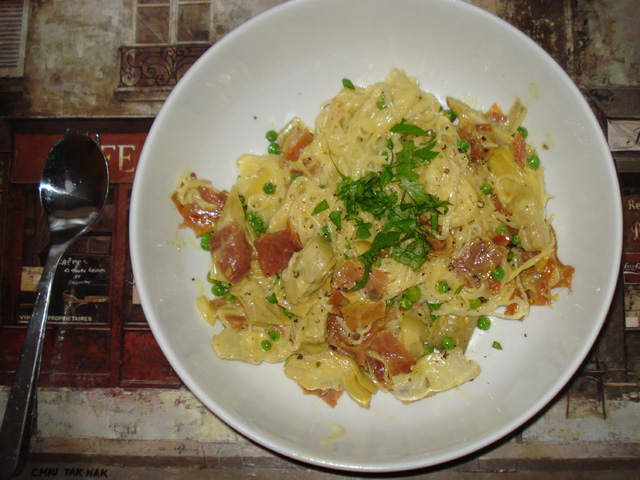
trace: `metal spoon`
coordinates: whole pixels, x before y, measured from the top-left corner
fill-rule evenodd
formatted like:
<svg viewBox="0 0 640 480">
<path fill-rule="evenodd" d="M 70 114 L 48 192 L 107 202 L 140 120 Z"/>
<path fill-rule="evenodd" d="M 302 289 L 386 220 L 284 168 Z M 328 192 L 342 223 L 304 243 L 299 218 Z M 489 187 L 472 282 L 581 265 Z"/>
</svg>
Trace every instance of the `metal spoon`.
<svg viewBox="0 0 640 480">
<path fill-rule="evenodd" d="M 86 232 L 99 216 L 106 201 L 109 184 L 108 164 L 98 141 L 86 135 L 67 132 L 65 136 L 53 146 L 46 159 L 39 186 L 40 199 L 50 230 L 51 244 L 38 287 L 36 299 L 24 340 L 0 431 L 0 479 L 7 479 L 20 472 L 24 467 L 30 438 L 44 336 L 53 280 L 57 266 L 62 256 L 74 241 Z"/>
</svg>

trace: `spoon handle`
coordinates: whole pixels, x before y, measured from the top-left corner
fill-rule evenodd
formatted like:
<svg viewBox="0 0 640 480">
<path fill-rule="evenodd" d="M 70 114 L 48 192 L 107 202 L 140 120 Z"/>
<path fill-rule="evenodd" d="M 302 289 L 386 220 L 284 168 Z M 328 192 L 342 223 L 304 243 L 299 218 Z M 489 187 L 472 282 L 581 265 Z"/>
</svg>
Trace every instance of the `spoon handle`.
<svg viewBox="0 0 640 480">
<path fill-rule="evenodd" d="M 24 466 L 28 449 L 36 397 L 37 387 L 44 336 L 53 280 L 58 264 L 69 243 L 51 245 L 39 284 L 35 303 L 25 335 L 21 351 L 16 368 L 14 380 L 10 392 L 0 432 L 0 479 L 7 479 L 20 473 Z"/>
</svg>

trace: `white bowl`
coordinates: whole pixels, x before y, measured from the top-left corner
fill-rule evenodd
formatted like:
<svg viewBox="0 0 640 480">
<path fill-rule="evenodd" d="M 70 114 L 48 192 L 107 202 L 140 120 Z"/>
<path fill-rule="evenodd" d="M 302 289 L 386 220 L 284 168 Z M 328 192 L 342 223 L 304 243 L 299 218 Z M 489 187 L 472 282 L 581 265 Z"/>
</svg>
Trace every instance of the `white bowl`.
<svg viewBox="0 0 640 480">
<path fill-rule="evenodd" d="M 600 128 L 579 90 L 559 66 L 529 38 L 495 16 L 464 2 L 445 0 L 298 0 L 273 8 L 231 32 L 202 56 L 175 88 L 153 124 L 139 163 L 131 199 L 130 238 L 133 269 L 143 309 L 160 347 L 184 383 L 211 411 L 241 434 L 274 451 L 297 460 L 331 468 L 360 471 L 399 471 L 434 465 L 467 455 L 500 439 L 526 422 L 555 397 L 581 365 L 601 329 L 616 285 L 621 249 L 621 202 L 615 167 Z M 476 380 L 461 387 L 406 406 L 388 394 L 376 394 L 368 411 L 345 399 L 333 410 L 316 397 L 302 395 L 297 385 L 283 375 L 282 365 L 251 365 L 218 359 L 209 344 L 213 332 L 195 309 L 195 299 L 208 266 L 208 256 L 198 248 L 192 233 L 176 228 L 181 220 L 169 199 L 180 173 L 193 171 L 222 188 L 230 188 L 236 176 L 235 161 L 243 152 L 266 153 L 265 131 L 281 127 L 296 114 L 311 126 L 322 102 L 338 93 L 344 76 L 360 86 L 383 80 L 392 67 L 399 67 L 418 79 L 423 90 L 435 93 L 442 100 L 450 94 L 487 109 L 494 101 L 507 109 L 518 96 L 529 109 L 525 123 L 530 133 L 529 140 L 541 154 L 547 189 L 553 196 L 547 211 L 554 214 L 560 260 L 576 267 L 572 295 L 564 292 L 554 308 L 536 307 L 523 322 L 495 321 L 490 331 L 475 334 L 467 355 L 480 363 L 482 372 Z M 501 352 L 490 347 L 495 339 L 504 346 Z M 342 429 L 345 433 L 332 441 L 325 440 Z"/>
</svg>

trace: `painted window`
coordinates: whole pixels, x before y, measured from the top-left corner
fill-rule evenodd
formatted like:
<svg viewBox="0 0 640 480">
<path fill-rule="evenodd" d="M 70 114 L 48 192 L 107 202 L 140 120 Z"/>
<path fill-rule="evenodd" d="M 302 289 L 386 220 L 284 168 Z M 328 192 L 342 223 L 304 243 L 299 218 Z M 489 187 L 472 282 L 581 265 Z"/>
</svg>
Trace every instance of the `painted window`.
<svg viewBox="0 0 640 480">
<path fill-rule="evenodd" d="M 212 0 L 136 0 L 134 6 L 134 19 L 135 23 L 134 34 L 134 43 L 139 46 L 150 45 L 211 44 L 213 39 L 213 11 Z"/>
</svg>

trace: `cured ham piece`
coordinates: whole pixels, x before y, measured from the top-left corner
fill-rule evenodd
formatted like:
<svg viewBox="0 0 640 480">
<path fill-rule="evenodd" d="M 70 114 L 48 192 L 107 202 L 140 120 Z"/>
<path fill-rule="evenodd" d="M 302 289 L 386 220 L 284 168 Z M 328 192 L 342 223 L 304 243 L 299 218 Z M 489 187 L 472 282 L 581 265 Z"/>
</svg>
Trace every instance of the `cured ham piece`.
<svg viewBox="0 0 640 480">
<path fill-rule="evenodd" d="M 251 245 L 247 242 L 243 227 L 235 221 L 231 221 L 223 227 L 212 234 L 210 238 L 210 250 L 216 266 L 225 277 L 230 284 L 236 284 L 248 275 L 251 267 Z"/>
<path fill-rule="evenodd" d="M 527 155 L 526 148 L 526 143 L 520 132 L 516 132 L 514 136 L 511 148 L 514 154 L 514 159 L 520 166 L 524 167 Z"/>
<path fill-rule="evenodd" d="M 313 141 L 313 135 L 309 130 L 305 129 L 303 130 L 299 130 L 292 133 L 287 137 L 282 148 L 282 158 L 287 161 L 297 161 L 303 149 Z"/>
<path fill-rule="evenodd" d="M 303 249 L 298 233 L 288 228 L 276 232 L 267 233 L 258 238 L 254 243 L 257 252 L 259 265 L 264 275 L 269 276 L 281 273 L 287 266 L 294 253 Z"/>
<path fill-rule="evenodd" d="M 472 161 L 476 162 L 480 162 L 490 155 L 496 146 L 495 137 L 492 126 L 487 123 L 474 124 L 469 122 L 465 122 L 460 125 L 459 132 L 460 138 L 467 141 L 470 147 L 469 151 L 469 155 Z"/>
<path fill-rule="evenodd" d="M 570 266 L 566 266 L 556 259 L 550 257 L 540 272 L 534 267 L 524 272 L 525 278 L 529 278 L 528 282 L 531 286 L 528 292 L 530 303 L 534 305 L 551 305 L 553 298 L 550 291 L 554 288 L 567 287 L 571 292 L 571 282 L 575 269 Z M 552 284 L 552 279 L 556 280 Z"/>
<path fill-rule="evenodd" d="M 213 230 L 220 216 L 227 199 L 228 195 L 226 191 L 218 191 L 212 188 L 199 186 L 198 191 L 203 200 L 215 206 L 214 210 L 204 208 L 197 203 L 193 203 L 184 205 L 179 202 L 177 198 L 177 193 L 172 194 L 172 199 L 176 207 L 183 218 L 184 222 L 181 226 L 187 226 L 193 229 L 196 235 L 200 236 L 205 233 Z"/>
<path fill-rule="evenodd" d="M 243 310 L 236 305 L 228 302 L 221 297 L 209 301 L 209 305 L 213 312 L 222 322 L 225 326 L 233 329 L 234 330 L 240 330 L 246 326 L 248 322 Z"/>
<path fill-rule="evenodd" d="M 478 286 L 482 277 L 486 275 L 499 265 L 508 254 L 508 250 L 504 247 L 498 245 L 488 238 L 484 237 L 477 237 L 465 248 L 459 256 L 452 261 L 455 273 L 462 280 L 466 282 L 468 286 Z"/>
<path fill-rule="evenodd" d="M 364 338 L 360 334 L 347 331 L 342 325 L 336 315 L 329 315 L 327 322 L 327 330 L 330 342 L 337 347 L 340 353 L 351 356 L 360 366 L 374 375 L 377 380 L 384 383 L 390 376 L 409 372 L 417 360 L 397 338 L 385 326 L 375 325 L 370 330 L 363 334 Z M 367 353 L 369 352 L 376 353 L 375 357 Z M 385 362 L 378 360 L 379 356 L 383 358 Z"/>
<path fill-rule="evenodd" d="M 385 380 L 384 370 L 386 367 L 386 374 L 390 377 L 402 373 L 409 373 L 416 362 L 417 361 L 404 346 L 386 327 L 373 335 L 369 349 L 375 352 L 386 360 L 386 364 L 368 355 L 368 362 L 370 371 L 381 381 Z"/>
<path fill-rule="evenodd" d="M 362 278 L 364 274 L 364 265 L 360 262 L 353 260 L 348 260 L 333 277 L 331 285 L 334 290 L 348 291 L 356 285 Z M 388 283 L 387 274 L 380 269 L 374 267 L 371 271 L 367 282 L 363 288 L 366 295 L 372 300 L 378 300 L 382 295 Z"/>
<path fill-rule="evenodd" d="M 503 113 L 501 107 L 495 102 L 486 113 L 485 116 L 489 119 L 495 122 L 503 122 L 507 120 L 508 116 Z"/>
<path fill-rule="evenodd" d="M 369 345 L 373 334 L 381 328 L 385 328 L 378 325 L 373 325 L 371 329 L 362 334 L 357 332 L 349 331 L 342 325 L 337 315 L 329 314 L 327 320 L 326 329 L 329 343 L 341 348 L 346 349 L 352 352 L 357 350 L 364 351 Z"/>
<path fill-rule="evenodd" d="M 329 389 L 325 390 L 318 389 L 312 390 L 305 389 L 304 387 L 301 387 L 304 394 L 309 395 L 313 395 L 317 396 L 323 400 L 326 404 L 333 408 L 337 405 L 339 398 L 342 396 L 343 392 L 342 390 Z"/>
<path fill-rule="evenodd" d="M 358 302 L 346 305 L 342 310 L 342 315 L 348 327 L 352 330 L 356 330 L 364 327 L 371 323 L 384 319 L 386 315 L 384 299 L 373 302 Z"/>
</svg>

